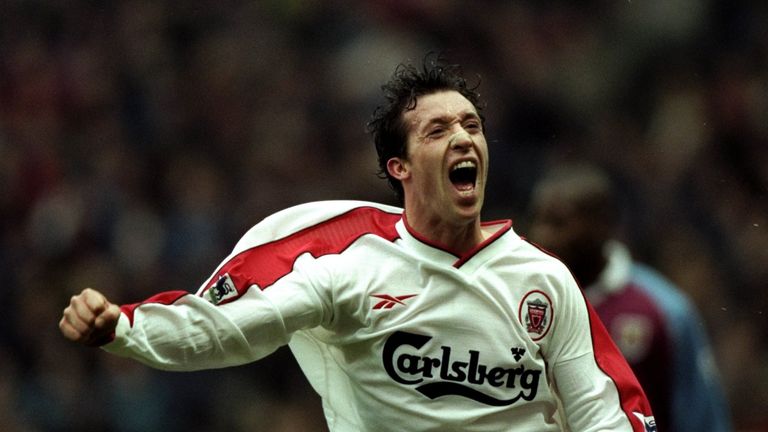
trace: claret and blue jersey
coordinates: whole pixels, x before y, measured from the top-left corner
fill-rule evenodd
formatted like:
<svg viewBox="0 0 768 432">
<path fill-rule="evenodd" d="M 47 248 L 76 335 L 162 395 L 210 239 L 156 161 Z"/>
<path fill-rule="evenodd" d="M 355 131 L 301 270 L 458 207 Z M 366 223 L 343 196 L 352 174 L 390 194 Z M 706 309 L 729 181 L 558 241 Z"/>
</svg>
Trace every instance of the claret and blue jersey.
<svg viewBox="0 0 768 432">
<path fill-rule="evenodd" d="M 727 404 L 702 319 L 686 295 L 658 272 L 632 259 L 629 249 L 620 242 L 612 241 L 605 246 L 607 265 L 597 281 L 585 289 L 585 293 L 644 388 L 653 406 L 656 419 L 669 430 L 682 432 L 707 431 L 728 432 L 732 430 Z"/>
</svg>

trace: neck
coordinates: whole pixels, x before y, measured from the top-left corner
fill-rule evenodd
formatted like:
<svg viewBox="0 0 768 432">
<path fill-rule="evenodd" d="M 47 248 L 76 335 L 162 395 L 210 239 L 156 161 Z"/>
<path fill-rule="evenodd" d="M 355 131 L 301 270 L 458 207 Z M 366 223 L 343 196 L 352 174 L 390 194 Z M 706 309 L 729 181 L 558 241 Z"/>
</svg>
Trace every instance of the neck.
<svg viewBox="0 0 768 432">
<path fill-rule="evenodd" d="M 489 234 L 482 230 L 479 217 L 471 220 L 454 223 L 438 217 L 431 219 L 416 217 L 406 210 L 405 215 L 407 225 L 414 231 L 431 242 L 439 245 L 456 254 L 461 255 L 473 249 L 487 238 Z"/>
</svg>

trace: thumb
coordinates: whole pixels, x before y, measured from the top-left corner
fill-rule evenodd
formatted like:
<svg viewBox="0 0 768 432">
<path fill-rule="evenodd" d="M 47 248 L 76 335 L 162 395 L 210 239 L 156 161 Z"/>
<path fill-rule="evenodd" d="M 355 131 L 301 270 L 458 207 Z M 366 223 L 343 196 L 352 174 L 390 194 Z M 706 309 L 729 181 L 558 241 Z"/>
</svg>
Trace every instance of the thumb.
<svg viewBox="0 0 768 432">
<path fill-rule="evenodd" d="M 104 309 L 95 317 L 94 326 L 100 333 L 108 332 L 107 333 L 114 331 L 120 316 L 120 309 L 117 305 L 107 302 Z"/>
</svg>

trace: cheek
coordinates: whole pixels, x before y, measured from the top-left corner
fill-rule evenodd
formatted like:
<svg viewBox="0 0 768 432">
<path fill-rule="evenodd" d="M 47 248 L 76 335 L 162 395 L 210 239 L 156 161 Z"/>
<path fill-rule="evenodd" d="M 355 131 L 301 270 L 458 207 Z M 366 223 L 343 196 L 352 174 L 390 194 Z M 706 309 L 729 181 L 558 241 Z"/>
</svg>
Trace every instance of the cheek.
<svg viewBox="0 0 768 432">
<path fill-rule="evenodd" d="M 486 156 L 488 156 L 489 152 L 489 149 L 487 143 L 484 136 L 483 137 L 474 139 L 477 148 L 480 153 Z"/>
<path fill-rule="evenodd" d="M 427 152 L 420 152 L 412 156 L 412 169 L 423 176 L 426 174 L 427 176 L 432 175 L 439 174 L 441 169 L 442 159 L 438 155 L 434 155 Z"/>
</svg>

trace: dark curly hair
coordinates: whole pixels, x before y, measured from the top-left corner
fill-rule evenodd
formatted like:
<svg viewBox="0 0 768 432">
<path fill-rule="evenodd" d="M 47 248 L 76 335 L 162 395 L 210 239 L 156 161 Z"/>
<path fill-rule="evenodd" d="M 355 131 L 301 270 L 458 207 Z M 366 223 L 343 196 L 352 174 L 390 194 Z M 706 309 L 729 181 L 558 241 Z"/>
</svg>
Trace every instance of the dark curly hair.
<svg viewBox="0 0 768 432">
<path fill-rule="evenodd" d="M 390 80 L 381 87 L 386 100 L 385 104 L 377 107 L 367 125 L 367 131 L 372 135 L 377 153 L 379 169 L 378 176 L 382 179 L 386 178 L 401 204 L 403 200 L 403 189 L 400 181 L 392 177 L 387 170 L 387 161 L 393 157 L 406 157 L 407 128 L 403 121 L 403 113 L 416 107 L 418 97 L 446 90 L 456 91 L 465 97 L 476 107 L 483 123 L 485 119 L 480 112 L 483 107 L 480 102 L 480 94 L 476 91 L 479 85 L 479 79 L 477 85 L 470 87 L 461 74 L 460 65 L 448 64 L 442 56 L 428 55 L 420 68 L 404 63 L 397 66 Z"/>
</svg>

